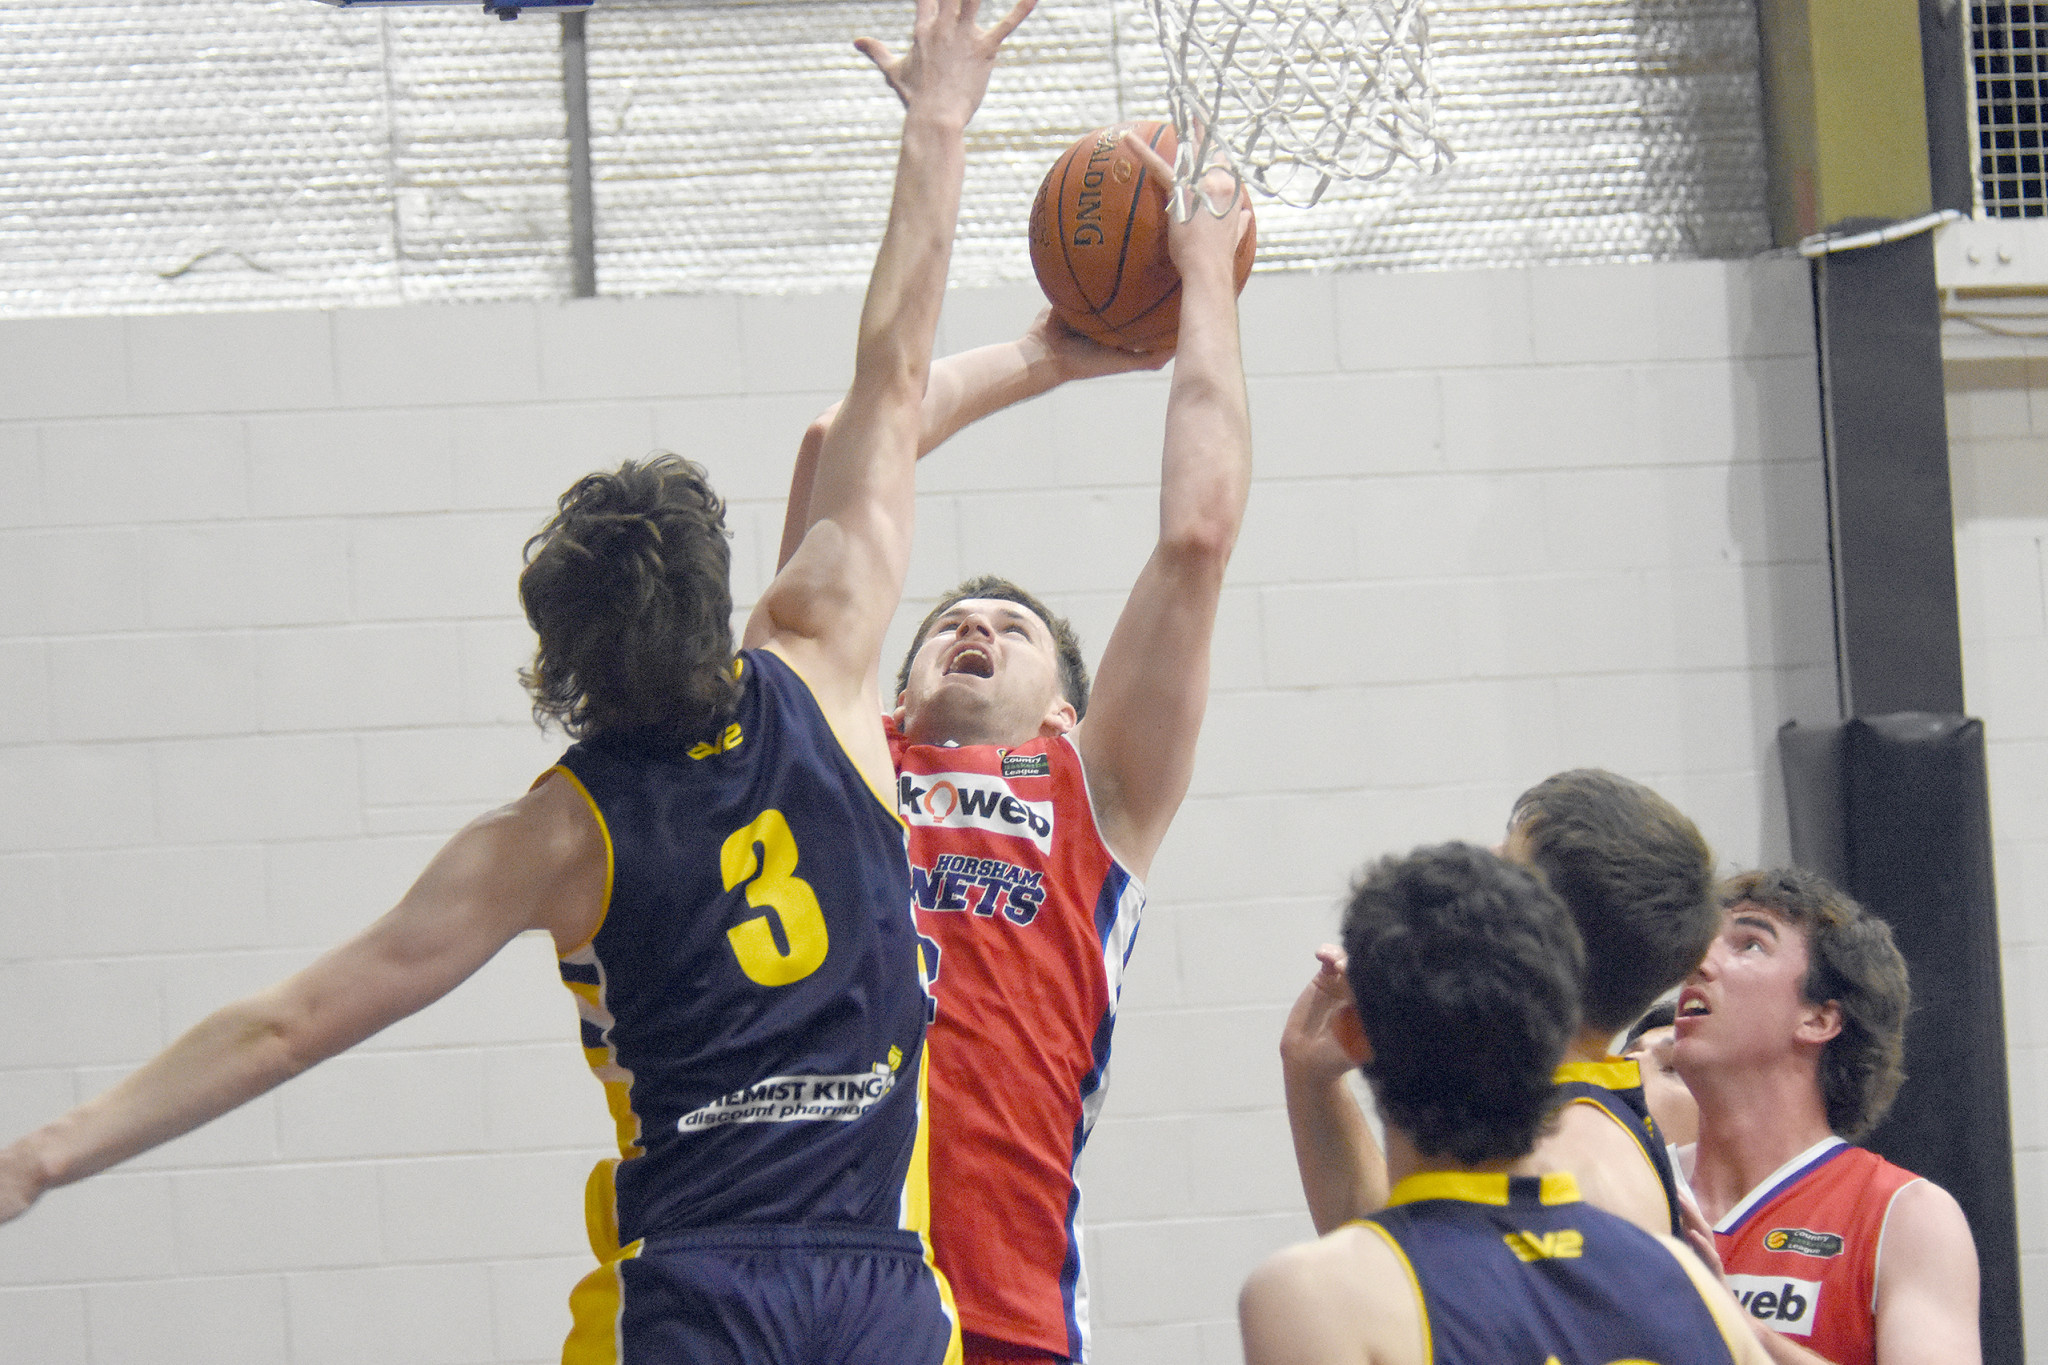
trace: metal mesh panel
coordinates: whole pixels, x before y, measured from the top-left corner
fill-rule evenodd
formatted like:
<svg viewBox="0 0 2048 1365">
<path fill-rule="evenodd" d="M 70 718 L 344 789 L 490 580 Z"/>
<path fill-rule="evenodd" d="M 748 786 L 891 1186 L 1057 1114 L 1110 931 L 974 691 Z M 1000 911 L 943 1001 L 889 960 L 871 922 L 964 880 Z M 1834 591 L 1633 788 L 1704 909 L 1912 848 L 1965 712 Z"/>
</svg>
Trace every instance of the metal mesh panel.
<svg viewBox="0 0 2048 1365">
<path fill-rule="evenodd" d="M 2048 5 L 1973 5 L 1971 32 L 1976 126 L 1979 152 L 1978 193 L 1986 217 L 2040 217 L 2048 212 L 2048 178 L 2043 162 L 2044 101 L 2041 87 L 2042 63 L 2048 60 Z"/>
<path fill-rule="evenodd" d="M 337 10 L 305 0 L 45 0 L 0 14 L 11 137 L 0 148 L 0 312 L 8 315 L 295 306 L 558 296 L 568 293 L 566 157 L 557 19 L 542 14 L 505 24 L 466 8 Z M 1454 266 L 1735 256 L 1768 246 L 1756 27 L 1753 0 L 1622 0 L 1534 5 L 1435 1 L 1430 8 L 1443 133 L 1460 158 L 1446 174 L 1335 187 L 1310 211 L 1260 204 L 1261 268 Z M 890 193 L 900 106 L 849 41 L 865 31 L 900 47 L 908 38 L 905 0 L 614 0 L 587 21 L 600 293 L 767 291 L 855 286 L 865 277 Z M 1165 112 L 1163 67 L 1143 0 L 1046 0 L 1012 41 L 972 131 L 954 279 L 967 284 L 1029 278 L 1023 226 L 1035 184 L 1061 148 L 1090 126 Z"/>
</svg>

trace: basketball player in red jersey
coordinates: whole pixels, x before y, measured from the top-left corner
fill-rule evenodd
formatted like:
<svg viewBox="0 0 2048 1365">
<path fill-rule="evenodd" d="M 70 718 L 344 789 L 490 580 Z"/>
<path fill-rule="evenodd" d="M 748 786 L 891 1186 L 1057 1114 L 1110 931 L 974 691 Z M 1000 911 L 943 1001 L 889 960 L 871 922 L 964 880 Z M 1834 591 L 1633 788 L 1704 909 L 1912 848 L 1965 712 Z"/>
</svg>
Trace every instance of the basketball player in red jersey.
<svg viewBox="0 0 2048 1365">
<path fill-rule="evenodd" d="M 1159 537 L 1103 652 L 1092 695 L 1072 631 L 1030 594 L 1000 579 L 973 579 L 948 595 L 922 624 L 901 676 L 892 740 L 899 770 L 899 811 L 910 825 L 913 889 L 921 929 L 935 949 L 937 1013 L 930 1032 L 933 1244 L 959 1305 L 968 1361 L 1085 1361 L 1089 1334 L 1075 1165 L 1101 1102 L 1122 969 L 1136 931 L 1145 874 L 1188 787 L 1206 698 L 1210 641 L 1225 568 L 1243 517 L 1250 477 L 1249 421 L 1238 339 L 1232 255 L 1249 216 L 1228 177 L 1212 172 L 1205 186 L 1211 206 L 1170 227 L 1170 251 L 1183 279 L 1182 315 L 1165 428 Z M 977 418 L 1070 378 L 1157 365 L 1166 358 L 1108 352 L 1042 319 L 1021 342 L 964 353 L 936 363 L 925 406 L 925 449 Z M 800 458 L 784 547 L 803 534 L 806 475 Z M 1148 148 L 1133 147 L 1163 179 L 1172 173 Z M 806 452 L 836 416 L 829 412 L 806 438 Z"/>
<path fill-rule="evenodd" d="M 1979 1361 L 1977 1260 L 1965 1216 L 1948 1192 L 1849 1143 L 1881 1119 L 1902 1080 L 1903 1029 L 1910 1001 L 1906 967 L 1884 924 L 1810 872 L 1772 871 L 1748 873 L 1723 886 L 1723 929 L 1678 999 L 1674 1061 L 1698 1102 L 1700 1132 L 1690 1182 L 1731 1285 L 1775 1361 L 1875 1365 Z"/>
</svg>

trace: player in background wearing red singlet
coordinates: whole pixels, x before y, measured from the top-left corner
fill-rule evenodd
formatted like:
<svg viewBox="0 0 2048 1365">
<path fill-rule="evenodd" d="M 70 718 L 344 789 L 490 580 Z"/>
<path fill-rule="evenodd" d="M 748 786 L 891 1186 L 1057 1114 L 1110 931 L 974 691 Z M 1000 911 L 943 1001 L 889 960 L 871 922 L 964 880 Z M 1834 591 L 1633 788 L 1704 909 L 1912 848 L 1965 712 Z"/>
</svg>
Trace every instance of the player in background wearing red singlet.
<svg viewBox="0 0 2048 1365">
<path fill-rule="evenodd" d="M 938 948 L 931 1050 L 933 1242 L 960 1310 L 969 1361 L 1085 1361 L 1089 1351 L 1076 1165 L 1101 1101 L 1121 976 L 1143 902 L 1142 880 L 1188 788 L 1207 694 L 1210 642 L 1226 565 L 1242 522 L 1250 480 L 1249 422 L 1237 327 L 1233 254 L 1250 216 L 1239 189 L 1212 169 L 1190 219 L 1171 223 L 1168 248 L 1184 282 L 1181 320 L 1165 425 L 1158 538 L 1103 652 L 1092 696 L 1072 632 L 1030 594 L 998 579 L 974 579 L 946 597 L 921 626 L 901 676 L 894 722 L 900 812 L 910 824 L 913 885 L 921 930 Z M 1164 354 L 1126 355 L 1084 341 L 1044 318 L 1020 342 L 963 353 L 936 363 L 925 403 L 925 450 L 975 419 L 1072 378 L 1161 365 Z M 785 552 L 807 526 L 808 454 L 837 416 L 828 411 L 807 435 L 791 493 Z M 1126 140 L 1163 180 L 1172 172 L 1147 146 Z"/>
<path fill-rule="evenodd" d="M 1947 1191 L 1850 1144 L 1880 1120 L 1902 1081 L 1903 1029 L 1910 1002 L 1906 966 L 1884 924 L 1814 874 L 1790 870 L 1746 873 L 1722 887 L 1722 931 L 1678 998 L 1673 1059 L 1697 1101 L 1700 1125 L 1690 1181 L 1728 1279 L 1775 1361 L 1847 1365 L 1916 1365 L 1980 1360 L 1977 1259 L 1965 1216 Z"/>
</svg>

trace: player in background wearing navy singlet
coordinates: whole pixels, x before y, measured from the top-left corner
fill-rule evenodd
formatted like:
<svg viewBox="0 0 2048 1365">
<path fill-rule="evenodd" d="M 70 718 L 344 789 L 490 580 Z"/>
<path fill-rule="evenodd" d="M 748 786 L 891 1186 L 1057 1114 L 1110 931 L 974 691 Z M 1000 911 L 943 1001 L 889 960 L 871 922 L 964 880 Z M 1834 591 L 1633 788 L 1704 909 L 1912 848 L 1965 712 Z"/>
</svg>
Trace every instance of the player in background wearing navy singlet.
<svg viewBox="0 0 2048 1365">
<path fill-rule="evenodd" d="M 1537 1152 L 1548 1168 L 1571 1172 L 1587 1200 L 1654 1233 L 1681 1233 L 1681 1201 L 1666 1144 L 1650 1117 L 1637 1062 L 1609 1055 L 1609 1044 L 1660 995 L 1679 984 L 1699 961 L 1718 924 L 1711 852 L 1693 823 L 1661 796 L 1639 783 L 1602 770 L 1580 769 L 1551 776 L 1516 799 L 1501 853 L 1539 872 L 1572 914 L 1586 948 L 1582 1027 L 1572 1040 L 1555 1078 L 1568 1102 Z M 1348 998 L 1340 948 L 1324 946 L 1321 968 L 1294 1005 L 1281 1041 L 1285 1093 L 1300 1174 L 1314 1225 L 1322 1233 L 1383 1207 L 1389 1188 L 1382 1153 L 1346 1080 L 1351 1062 L 1329 1029 L 1337 1010 Z"/>
<path fill-rule="evenodd" d="M 860 319 L 854 377 L 838 421 L 818 452 L 808 532 L 763 594 L 746 627 L 744 645 L 782 660 L 843 747 L 836 759 L 863 780 L 862 802 L 894 786 L 875 678 L 881 641 L 900 595 L 909 553 L 920 415 L 964 175 L 964 129 L 980 103 L 1000 45 L 1033 6 L 1026 0 L 983 30 L 976 0 L 917 0 L 913 45 L 900 58 L 871 38 L 857 43 L 906 106 L 893 203 Z M 114 1088 L 0 1150 L 0 1222 L 18 1216 L 47 1190 L 83 1178 L 207 1122 L 440 998 L 526 929 L 547 929 L 564 956 L 589 943 L 605 914 L 611 849 L 584 791 L 558 773 L 454 835 L 395 907 L 358 935 L 283 982 L 215 1012 Z M 574 734 L 628 749 L 639 732 L 664 751 L 678 744 L 720 748 L 746 682 L 735 665 L 722 507 L 696 465 L 668 456 L 571 489 L 557 532 L 594 490 L 653 484 L 653 508 L 576 523 L 602 544 L 573 547 L 544 534 L 531 554 L 521 593 L 542 636 L 533 676 L 537 713 L 565 721 Z M 908 878 L 892 864 L 876 881 L 892 903 L 874 908 L 894 920 Z M 789 1360 L 904 1359 L 885 1342 L 879 1353 L 800 1351 Z M 912 953 L 892 988 L 922 1003 Z M 579 559 L 588 570 L 548 589 L 539 579 Z M 937 1287 L 928 1272 L 902 1292 L 929 1304 Z M 771 830 L 737 859 L 775 853 Z M 940 1354 L 958 1356 L 950 1324 L 941 1322 Z"/>
<path fill-rule="evenodd" d="M 939 946 L 930 1052 L 934 1248 L 957 1296 L 969 1362 L 1086 1360 L 1090 1333 L 1076 1165 L 1102 1100 L 1120 982 L 1144 900 L 1143 879 L 1188 788 L 1207 697 L 1210 647 L 1224 573 L 1245 512 L 1251 465 L 1249 416 L 1240 355 L 1232 261 L 1249 212 L 1227 175 L 1205 172 L 1190 219 L 1170 223 L 1168 247 L 1183 279 L 1182 314 L 1165 419 L 1158 538 L 1102 653 L 1092 697 L 1079 647 L 1065 623 L 1023 588 L 993 577 L 972 579 L 944 596 L 920 626 L 899 678 L 892 744 L 903 778 L 898 808 L 908 823 L 920 928 Z M 1095 346 L 1043 316 L 1020 341 L 962 353 L 934 365 L 921 444 L 929 450 L 971 421 L 1071 379 L 1164 364 L 1165 353 L 1135 356 Z M 807 434 L 793 482 L 783 552 L 804 533 L 813 448 L 844 411 L 827 412 Z M 1147 146 L 1125 142 L 1163 182 L 1173 173 Z"/>
<path fill-rule="evenodd" d="M 1579 1199 L 1572 1175 L 1546 1167 L 1534 1141 L 1559 1099 L 1551 1077 L 1576 1029 L 1583 953 L 1569 912 L 1527 869 L 1469 845 L 1447 844 L 1380 861 L 1355 887 L 1342 927 L 1353 1003 L 1339 1006 L 1331 1028 L 1363 1071 L 1385 1123 L 1391 1196 L 1383 1212 L 1271 1257 L 1247 1280 L 1239 1304 L 1247 1365 L 1493 1365 L 1502 1362 L 1602 1365 L 1623 1360 L 1673 1365 L 1756 1365 L 1765 1358 L 1730 1296 L 1674 1237 L 1654 1235 Z"/>
<path fill-rule="evenodd" d="M 1906 965 L 1884 923 L 1811 872 L 1780 870 L 1744 874 L 1721 887 L 1722 931 L 1678 998 L 1673 1059 L 1697 1101 L 1700 1129 L 1689 1178 L 1712 1239 L 1695 1232 L 1695 1246 L 1718 1258 L 1774 1360 L 1841 1365 L 1972 1365 L 1980 1359 L 1977 1258 L 1966 1219 L 1954 1198 L 1941 1188 L 1849 1143 L 1871 1129 L 1886 1112 L 1903 1078 L 1904 1025 L 1911 1004 Z"/>
</svg>

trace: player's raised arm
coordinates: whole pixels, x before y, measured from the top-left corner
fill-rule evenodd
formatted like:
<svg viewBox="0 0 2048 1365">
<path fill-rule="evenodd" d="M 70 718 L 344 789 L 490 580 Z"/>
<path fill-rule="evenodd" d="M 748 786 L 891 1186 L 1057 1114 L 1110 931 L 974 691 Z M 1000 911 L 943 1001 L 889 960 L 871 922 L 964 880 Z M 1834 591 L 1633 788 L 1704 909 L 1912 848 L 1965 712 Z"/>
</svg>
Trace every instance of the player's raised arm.
<svg viewBox="0 0 2048 1365">
<path fill-rule="evenodd" d="M 1338 1021 L 1351 1001 L 1342 948 L 1324 944 L 1318 951 L 1319 971 L 1298 997 L 1285 1024 L 1280 1045 L 1285 1100 L 1299 1175 L 1313 1224 L 1319 1234 L 1326 1234 L 1351 1221 L 1371 1216 L 1386 1206 L 1389 1188 L 1385 1155 L 1346 1079 L 1359 1065 L 1341 1040 Z"/>
<path fill-rule="evenodd" d="M 422 1008 L 455 988 L 524 928 L 547 927 L 565 947 L 588 935 L 600 916 L 605 867 L 604 841 L 587 809 L 566 783 L 549 781 L 511 805 L 479 818 L 448 842 L 393 910 L 289 979 L 214 1012 L 114 1088 L 0 1150 L 0 1223 L 20 1215 L 46 1190 L 74 1182 L 193 1130 Z"/>
<path fill-rule="evenodd" d="M 977 24 L 978 0 L 918 0 L 913 45 L 901 58 L 872 38 L 857 43 L 905 103 L 905 118 L 891 210 L 861 314 L 853 380 L 836 420 L 820 442 L 808 495 L 806 532 L 760 601 L 746 630 L 746 645 L 772 645 L 802 671 L 828 713 L 852 721 L 856 704 L 871 716 L 880 711 L 872 679 L 883 633 L 896 607 L 908 561 L 920 416 L 954 234 L 964 169 L 963 132 L 982 99 L 1000 45 L 1034 5 L 1022 0 L 988 30 Z"/>
<path fill-rule="evenodd" d="M 1142 353 L 1112 348 L 1076 333 L 1047 308 L 1018 340 L 975 348 L 938 359 L 932 365 L 920 414 L 919 458 L 923 457 L 961 430 L 987 416 L 1073 380 L 1163 367 L 1174 356 L 1171 347 Z M 800 443 L 777 566 L 787 563 L 810 526 L 810 494 L 820 449 L 843 404 L 835 404 L 811 423 Z"/>
<path fill-rule="evenodd" d="M 1192 192 L 1197 201 L 1189 220 L 1171 222 L 1168 248 L 1183 280 L 1179 337 L 1167 412 L 1161 480 L 1159 537 L 1103 652 L 1088 712 L 1077 738 L 1107 842 L 1135 872 L 1144 875 L 1189 784 L 1208 689 L 1210 645 L 1225 569 L 1243 520 L 1251 473 L 1250 427 L 1238 332 L 1234 255 L 1250 216 L 1241 188 L 1224 170 L 1212 168 Z M 1124 143 L 1167 183 L 1172 173 L 1155 151 L 1129 135 Z"/>
</svg>

